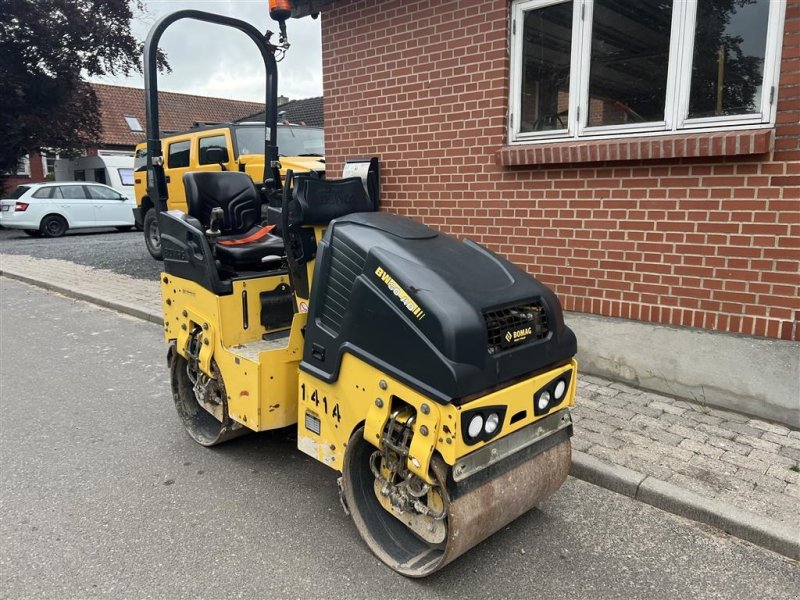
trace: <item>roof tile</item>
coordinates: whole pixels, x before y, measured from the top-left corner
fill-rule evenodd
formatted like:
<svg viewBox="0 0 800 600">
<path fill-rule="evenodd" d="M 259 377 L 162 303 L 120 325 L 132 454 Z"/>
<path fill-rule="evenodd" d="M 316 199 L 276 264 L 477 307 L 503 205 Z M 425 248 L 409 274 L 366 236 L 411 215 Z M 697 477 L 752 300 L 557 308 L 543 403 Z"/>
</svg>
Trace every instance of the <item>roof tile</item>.
<svg viewBox="0 0 800 600">
<path fill-rule="evenodd" d="M 160 126 L 163 132 L 189 129 L 195 121 L 214 122 L 225 122 L 238 120 L 247 115 L 263 109 L 263 103 L 249 102 L 168 92 L 159 92 L 159 106 Z M 146 125 L 144 95 L 144 89 L 102 84 L 91 84 L 101 105 L 102 145 L 122 145 L 133 146 L 146 138 L 144 132 L 132 132 L 124 117 L 135 117 L 144 129 Z"/>
</svg>

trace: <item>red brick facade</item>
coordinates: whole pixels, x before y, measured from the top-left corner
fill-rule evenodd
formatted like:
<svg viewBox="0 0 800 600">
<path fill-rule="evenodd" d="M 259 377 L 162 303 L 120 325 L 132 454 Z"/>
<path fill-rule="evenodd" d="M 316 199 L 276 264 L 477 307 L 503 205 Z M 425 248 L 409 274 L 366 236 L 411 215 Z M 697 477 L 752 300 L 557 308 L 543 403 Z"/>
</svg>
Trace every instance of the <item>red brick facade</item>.
<svg viewBox="0 0 800 600">
<path fill-rule="evenodd" d="M 800 34 L 800 1 L 791 0 L 787 8 L 776 129 L 592 142 L 507 146 L 508 75 L 508 0 L 490 2 L 415 0 L 336 0 L 324 15 L 322 27 L 327 162 L 329 175 L 338 176 L 346 157 L 375 155 L 381 157 L 383 207 L 418 218 L 449 233 L 478 241 L 522 264 L 557 291 L 566 310 L 782 339 L 800 339 Z"/>
<path fill-rule="evenodd" d="M 30 174 L 26 175 L 13 175 L 0 177 L 0 191 L 9 191 L 20 185 L 41 182 L 46 180 L 41 154 L 37 152 L 31 152 L 28 157 L 29 163 L 29 170 Z"/>
</svg>

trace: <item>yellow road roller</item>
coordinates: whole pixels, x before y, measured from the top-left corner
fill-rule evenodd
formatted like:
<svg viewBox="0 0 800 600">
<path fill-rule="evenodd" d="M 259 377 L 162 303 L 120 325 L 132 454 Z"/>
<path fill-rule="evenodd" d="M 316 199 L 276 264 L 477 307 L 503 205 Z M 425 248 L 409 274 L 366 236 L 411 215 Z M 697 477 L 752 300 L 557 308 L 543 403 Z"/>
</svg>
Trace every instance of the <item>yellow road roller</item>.
<svg viewBox="0 0 800 600">
<path fill-rule="evenodd" d="M 245 433 L 296 427 L 298 449 L 340 473 L 341 501 L 367 546 L 386 565 L 405 576 L 422 577 L 433 573 L 548 497 L 565 481 L 570 467 L 571 412 L 577 383 L 576 338 L 565 324 L 557 296 L 528 273 L 476 243 L 454 239 L 411 219 L 379 210 L 379 186 L 360 177 L 331 180 L 310 174 L 281 176 L 275 141 L 277 74 L 274 55 L 287 47 L 284 18 L 280 13 L 281 39 L 277 45 L 245 22 L 189 9 L 164 17 L 154 26 L 145 46 L 149 185 L 151 198 L 157 198 L 164 262 L 161 279 L 165 334 L 175 407 L 190 437 L 209 447 Z M 267 73 L 265 172 L 262 186 L 240 172 L 196 172 L 183 175 L 188 212 L 168 211 L 158 127 L 156 60 L 158 38 L 169 23 L 186 18 L 231 26 L 249 35 L 263 55 Z M 260 222 L 264 202 L 280 210 L 277 227 Z"/>
</svg>

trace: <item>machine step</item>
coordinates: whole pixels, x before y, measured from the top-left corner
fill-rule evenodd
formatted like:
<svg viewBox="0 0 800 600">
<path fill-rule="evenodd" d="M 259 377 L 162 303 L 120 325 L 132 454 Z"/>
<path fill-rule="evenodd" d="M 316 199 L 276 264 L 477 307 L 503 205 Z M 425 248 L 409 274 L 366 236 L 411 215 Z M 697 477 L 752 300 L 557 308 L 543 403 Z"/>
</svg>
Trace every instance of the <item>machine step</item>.
<svg viewBox="0 0 800 600">
<path fill-rule="evenodd" d="M 285 349 L 289 346 L 290 330 L 287 330 L 271 335 L 266 339 L 259 340 L 247 343 L 229 347 L 228 350 L 237 356 L 253 362 L 258 363 L 261 352 L 265 351 Z"/>
</svg>

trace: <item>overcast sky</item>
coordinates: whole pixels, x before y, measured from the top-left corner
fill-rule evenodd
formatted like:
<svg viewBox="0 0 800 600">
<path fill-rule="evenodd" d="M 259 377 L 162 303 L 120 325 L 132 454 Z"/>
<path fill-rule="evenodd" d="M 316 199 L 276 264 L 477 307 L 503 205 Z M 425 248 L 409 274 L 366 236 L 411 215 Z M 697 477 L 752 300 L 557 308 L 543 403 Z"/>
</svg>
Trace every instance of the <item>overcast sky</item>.
<svg viewBox="0 0 800 600">
<path fill-rule="evenodd" d="M 159 75 L 159 90 L 264 102 L 265 88 L 264 66 L 256 47 L 246 35 L 235 30 L 193 20 L 182 20 L 171 25 L 161 38 L 161 47 L 166 53 L 173 73 Z M 278 93 L 293 99 L 322 96 L 320 17 L 315 20 L 309 17 L 287 20 L 289 41 L 292 45 L 283 61 L 278 63 L 279 81 Z M 145 0 L 146 14 L 137 16 L 132 25 L 133 36 L 143 41 L 153 23 L 162 15 L 186 8 L 198 9 L 234 17 L 245 21 L 263 31 L 269 28 L 276 34 L 273 40 L 277 42 L 278 32 L 277 23 L 268 18 L 268 0 Z M 143 78 L 138 74 L 129 78 L 119 77 L 92 78 L 96 82 L 137 87 L 143 87 Z"/>
</svg>

